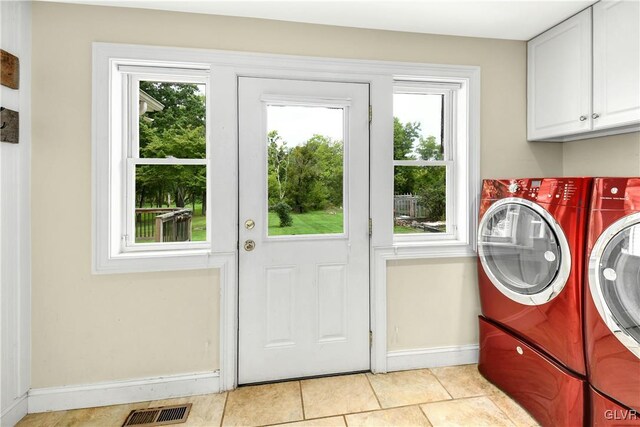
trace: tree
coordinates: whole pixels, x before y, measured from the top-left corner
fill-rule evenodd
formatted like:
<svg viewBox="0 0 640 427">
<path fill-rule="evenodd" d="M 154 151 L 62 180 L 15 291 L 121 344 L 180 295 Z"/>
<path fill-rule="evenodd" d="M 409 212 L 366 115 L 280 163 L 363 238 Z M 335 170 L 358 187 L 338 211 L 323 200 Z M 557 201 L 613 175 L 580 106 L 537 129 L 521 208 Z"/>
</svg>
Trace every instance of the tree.
<svg viewBox="0 0 640 427">
<path fill-rule="evenodd" d="M 431 135 L 425 138 L 420 136 L 416 151 L 419 155 L 422 160 L 443 160 L 444 158 L 442 149 L 442 145 L 437 144 L 436 137 Z"/>
<path fill-rule="evenodd" d="M 206 158 L 205 96 L 196 84 L 147 82 L 140 82 L 140 88 L 163 104 L 164 108 L 160 111 L 148 113 L 139 119 L 139 136 L 140 156 L 144 158 Z M 144 207 L 149 197 L 155 199 L 155 206 L 169 205 L 169 196 L 178 208 L 190 203 L 193 209 L 199 200 L 202 204 L 203 215 L 206 208 L 206 170 L 205 166 L 147 165 L 138 167 L 136 174 L 136 194 L 138 206 Z"/>
<path fill-rule="evenodd" d="M 198 85 L 185 83 L 169 83 L 142 81 L 139 88 L 144 91 L 149 95 L 163 104 L 164 108 L 160 111 L 151 113 L 146 113 L 153 116 L 152 127 L 159 129 L 164 130 L 174 127 L 191 128 L 204 127 L 206 123 L 206 112 L 205 95 L 201 93 Z"/>
<path fill-rule="evenodd" d="M 344 159 L 343 152 L 344 150 L 342 141 L 333 140 L 326 136 L 315 134 L 307 141 L 307 145 L 315 147 L 315 154 L 320 170 L 319 182 L 325 188 L 327 196 L 327 205 L 331 207 L 342 207 L 343 203 L 343 166 Z"/>
<path fill-rule="evenodd" d="M 419 197 L 420 204 L 426 208 L 426 217 L 428 221 L 442 221 L 446 220 L 446 167 L 442 166 L 426 167 L 420 179 L 420 184 L 417 193 Z"/>
<path fill-rule="evenodd" d="M 296 213 L 342 206 L 343 190 L 343 143 L 321 135 L 314 135 L 303 144 L 292 148 L 289 153 L 289 161 L 287 173 L 287 180 L 286 201 Z"/>
<path fill-rule="evenodd" d="M 429 221 L 442 221 L 446 219 L 446 166 L 417 167 L 413 166 L 396 166 L 394 172 L 394 194 L 412 194 L 419 197 L 419 204 L 426 209 L 426 216 Z M 416 160 L 416 156 L 421 160 L 444 160 L 442 146 L 437 143 L 436 136 L 420 137 L 420 123 L 415 122 L 401 123 L 399 119 L 394 117 L 394 160 Z"/>
<path fill-rule="evenodd" d="M 418 139 L 420 134 L 420 123 L 410 123 L 402 124 L 398 118 L 394 116 L 394 160 L 415 160 L 416 158 L 413 152 L 414 141 Z M 416 174 L 419 168 L 408 166 L 394 167 L 394 194 L 412 194 L 416 185 Z"/>
<path fill-rule="evenodd" d="M 288 176 L 288 171 L 290 159 L 290 152 L 286 142 L 279 135 L 276 129 L 268 133 L 268 162 L 269 184 L 269 204 L 274 205 L 285 200 Z"/>
</svg>

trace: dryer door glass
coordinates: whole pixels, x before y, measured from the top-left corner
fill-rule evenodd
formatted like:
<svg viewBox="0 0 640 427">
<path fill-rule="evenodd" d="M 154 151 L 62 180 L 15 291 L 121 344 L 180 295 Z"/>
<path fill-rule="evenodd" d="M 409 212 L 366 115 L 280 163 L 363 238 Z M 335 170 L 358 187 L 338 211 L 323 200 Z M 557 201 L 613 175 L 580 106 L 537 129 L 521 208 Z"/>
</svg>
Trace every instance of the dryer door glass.
<svg viewBox="0 0 640 427">
<path fill-rule="evenodd" d="M 601 288 L 602 296 L 619 326 L 638 343 L 640 343 L 640 224 L 636 224 L 621 231 L 615 235 L 605 247 L 599 266 L 599 281 Z"/>
<path fill-rule="evenodd" d="M 557 237 L 547 222 L 540 214 L 526 206 L 514 203 L 509 203 L 492 212 L 490 217 L 483 220 L 484 225 L 480 231 L 479 243 L 482 247 L 480 251 L 484 268 L 495 277 L 494 284 L 499 284 L 520 295 L 536 295 L 551 285 L 559 270 L 562 256 Z"/>
</svg>

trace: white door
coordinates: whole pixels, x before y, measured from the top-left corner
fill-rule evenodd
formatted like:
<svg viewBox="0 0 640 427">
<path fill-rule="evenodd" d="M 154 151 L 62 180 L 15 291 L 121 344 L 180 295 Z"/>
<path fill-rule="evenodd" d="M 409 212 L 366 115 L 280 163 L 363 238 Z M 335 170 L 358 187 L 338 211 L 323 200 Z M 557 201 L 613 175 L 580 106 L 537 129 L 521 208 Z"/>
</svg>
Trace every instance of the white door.
<svg viewBox="0 0 640 427">
<path fill-rule="evenodd" d="M 593 109 L 594 129 L 599 129 L 636 123 L 640 121 L 640 3 L 632 1 L 600 1 L 593 6 L 593 77 L 594 81 L 593 92 Z"/>
<path fill-rule="evenodd" d="M 549 138 L 561 135 L 575 134 L 591 130 L 591 91 L 592 85 L 591 66 L 592 56 L 591 33 L 591 9 L 586 9 L 528 42 L 528 70 L 527 74 L 528 96 L 528 136 L 530 140 Z"/>
<path fill-rule="evenodd" d="M 365 370 L 370 368 L 369 341 L 369 175 L 369 143 L 368 84 L 249 78 L 240 78 L 238 92 L 239 106 L 239 353 L 239 380 L 241 384 Z"/>
</svg>

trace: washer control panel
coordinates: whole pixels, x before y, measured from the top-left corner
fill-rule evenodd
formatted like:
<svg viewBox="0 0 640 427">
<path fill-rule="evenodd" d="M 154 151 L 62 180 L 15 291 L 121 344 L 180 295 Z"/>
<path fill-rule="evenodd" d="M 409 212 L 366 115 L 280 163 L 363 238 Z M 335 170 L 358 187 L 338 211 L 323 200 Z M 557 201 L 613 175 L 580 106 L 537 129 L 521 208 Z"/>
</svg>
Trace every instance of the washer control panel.
<svg viewBox="0 0 640 427">
<path fill-rule="evenodd" d="M 597 178 L 594 182 L 594 189 L 592 203 L 592 209 L 597 210 L 617 210 L 640 211 L 640 177 L 622 178 L 612 177 L 610 178 Z"/>
<path fill-rule="evenodd" d="M 516 197 L 525 199 L 539 203 L 545 203 L 562 205 L 583 206 L 587 206 L 587 200 L 591 184 L 591 178 L 529 178 L 525 179 L 497 180 L 484 180 L 482 195 L 483 199 L 499 199 L 509 197 Z"/>
</svg>

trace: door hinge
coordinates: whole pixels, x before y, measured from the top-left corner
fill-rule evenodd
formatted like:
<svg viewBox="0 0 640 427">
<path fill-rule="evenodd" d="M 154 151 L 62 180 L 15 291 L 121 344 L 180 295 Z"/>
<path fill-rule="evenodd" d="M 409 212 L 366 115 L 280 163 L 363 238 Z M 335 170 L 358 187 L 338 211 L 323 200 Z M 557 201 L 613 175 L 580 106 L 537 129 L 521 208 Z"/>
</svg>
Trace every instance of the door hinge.
<svg viewBox="0 0 640 427">
<path fill-rule="evenodd" d="M 369 218 L 369 223 L 368 227 L 369 237 L 372 237 L 372 220 L 373 219 Z"/>
<path fill-rule="evenodd" d="M 369 342 L 371 348 L 372 346 L 373 339 L 373 335 L 372 331 L 369 331 Z"/>
<path fill-rule="evenodd" d="M 373 122 L 372 121 L 372 107 L 373 106 L 369 105 L 369 123 Z"/>
</svg>

